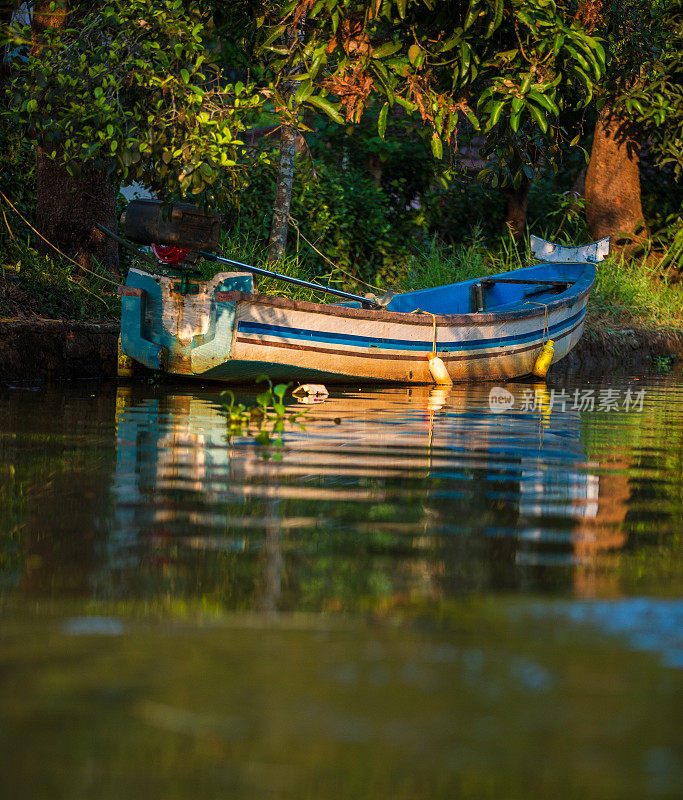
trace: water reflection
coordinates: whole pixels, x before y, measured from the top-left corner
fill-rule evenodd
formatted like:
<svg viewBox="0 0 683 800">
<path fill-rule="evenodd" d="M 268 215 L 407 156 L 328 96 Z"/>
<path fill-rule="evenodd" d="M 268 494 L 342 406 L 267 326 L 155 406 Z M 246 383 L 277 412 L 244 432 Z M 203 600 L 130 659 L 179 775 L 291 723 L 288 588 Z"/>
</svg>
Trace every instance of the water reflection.
<svg viewBox="0 0 683 800">
<path fill-rule="evenodd" d="M 261 448 L 248 436 L 229 438 L 214 389 L 141 385 L 95 392 L 83 386 L 0 395 L 0 768 L 6 795 L 16 797 L 244 798 L 373 798 L 679 797 L 681 779 L 678 672 L 682 664 L 680 543 L 683 502 L 683 396 L 681 383 L 651 381 L 642 414 L 555 412 L 544 399 L 537 412 L 490 412 L 487 387 L 337 392 L 307 415 L 306 430 L 287 429 L 283 448 Z M 509 385 L 516 397 L 529 387 Z"/>
<path fill-rule="evenodd" d="M 112 490 L 115 512 L 108 543 L 106 569 L 123 572 L 140 558 L 170 580 L 175 591 L 199 585 L 221 603 L 243 604 L 262 609 L 336 609 L 402 602 L 409 598 L 436 599 L 480 590 L 556 590 L 588 595 L 597 593 L 595 559 L 624 545 L 623 521 L 628 499 L 628 478 L 600 475 L 598 462 L 588 460 L 581 438 L 581 418 L 579 412 L 490 412 L 487 389 L 479 387 L 414 388 L 344 393 L 314 408 L 305 418 L 305 431 L 288 430 L 283 449 L 258 447 L 249 437 L 227 438 L 225 417 L 214 399 L 181 393 L 138 399 L 130 388 L 119 389 L 117 404 L 116 474 Z M 524 386 L 508 386 L 519 401 Z M 121 591 L 129 591 L 123 574 Z M 626 484 L 615 493 L 614 482 Z"/>
</svg>

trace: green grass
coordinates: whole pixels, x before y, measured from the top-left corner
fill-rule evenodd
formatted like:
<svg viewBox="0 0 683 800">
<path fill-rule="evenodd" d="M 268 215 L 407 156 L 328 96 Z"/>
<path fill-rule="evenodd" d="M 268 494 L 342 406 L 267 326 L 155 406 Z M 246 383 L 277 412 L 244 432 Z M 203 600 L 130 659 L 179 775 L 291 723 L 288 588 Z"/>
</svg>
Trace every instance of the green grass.
<svg viewBox="0 0 683 800">
<path fill-rule="evenodd" d="M 622 257 L 611 257 L 598 265 L 596 282 L 588 305 L 594 319 L 618 326 L 636 326 L 646 328 L 683 328 L 683 284 L 670 285 L 660 277 L 660 267 L 648 262 L 645 258 L 627 260 Z"/>
<path fill-rule="evenodd" d="M 67 262 L 41 255 L 28 244 L 14 239 L 0 255 L 0 317 L 11 318 L 22 316 L 36 316 L 47 318 L 77 320 L 116 320 L 120 318 L 120 302 L 116 289 L 116 283 L 106 271 L 95 266 L 92 272 L 76 276 L 77 268 Z"/>
<path fill-rule="evenodd" d="M 115 287 L 107 281 L 106 273 L 75 276 L 71 266 L 38 254 L 28 245 L 14 241 L 5 253 L 0 271 L 0 317 L 14 317 L 20 314 L 69 319 L 118 319 L 120 306 Z M 683 328 L 683 284 L 671 285 L 662 278 L 662 267 L 680 264 L 683 257 L 683 237 L 677 237 L 661 259 L 610 257 L 598 265 L 596 282 L 589 303 L 591 325 L 595 327 Z M 429 247 L 408 257 L 394 285 L 381 288 L 398 292 L 427 288 L 516 269 L 534 263 L 527 240 L 518 247 L 509 236 L 491 245 L 476 229 L 469 242 L 449 247 L 434 239 Z M 268 264 L 264 240 L 240 236 L 225 236 L 219 250 L 222 255 L 251 265 L 275 270 L 286 275 L 365 295 L 369 287 L 352 279 L 347 272 L 320 261 L 325 272 L 316 272 L 313 263 L 302 263 L 296 256 L 287 256 L 276 265 Z M 262 276 L 257 282 L 259 292 L 317 302 L 334 302 L 332 296 Z M 205 279 L 230 267 L 205 262 L 201 267 Z"/>
<path fill-rule="evenodd" d="M 275 271 L 290 277 L 339 288 L 339 275 L 334 275 L 331 269 L 324 275 L 316 275 L 295 256 L 288 256 L 278 262 L 276 266 L 267 262 L 267 241 L 244 235 L 239 235 L 223 236 L 218 249 L 218 254 L 226 258 L 238 261 L 245 264 Z M 299 287 L 287 282 L 261 276 L 256 276 L 258 292 L 265 294 L 276 295 L 314 302 L 327 302 L 331 297 L 314 290 Z M 201 271 L 207 279 L 218 273 L 233 270 L 230 266 L 214 262 L 204 262 L 201 266 Z"/>
<path fill-rule="evenodd" d="M 411 256 L 397 285 L 393 289 L 403 292 L 438 286 L 520 268 L 532 264 L 527 247 L 518 247 L 512 239 L 501 240 L 497 249 L 490 249 L 479 231 L 475 230 L 470 243 L 451 246 L 445 246 L 434 239 L 428 249 Z"/>
</svg>

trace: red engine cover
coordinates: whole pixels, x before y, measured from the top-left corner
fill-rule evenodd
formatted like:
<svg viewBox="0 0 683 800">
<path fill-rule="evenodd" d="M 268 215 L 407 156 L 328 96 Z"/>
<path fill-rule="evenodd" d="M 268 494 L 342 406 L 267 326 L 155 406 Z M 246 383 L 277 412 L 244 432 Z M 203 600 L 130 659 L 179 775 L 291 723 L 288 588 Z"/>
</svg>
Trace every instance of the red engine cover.
<svg viewBox="0 0 683 800">
<path fill-rule="evenodd" d="M 154 254 L 160 262 L 170 265 L 176 265 L 182 263 L 187 256 L 189 251 L 183 248 L 171 245 L 152 244 L 151 247 Z"/>
</svg>

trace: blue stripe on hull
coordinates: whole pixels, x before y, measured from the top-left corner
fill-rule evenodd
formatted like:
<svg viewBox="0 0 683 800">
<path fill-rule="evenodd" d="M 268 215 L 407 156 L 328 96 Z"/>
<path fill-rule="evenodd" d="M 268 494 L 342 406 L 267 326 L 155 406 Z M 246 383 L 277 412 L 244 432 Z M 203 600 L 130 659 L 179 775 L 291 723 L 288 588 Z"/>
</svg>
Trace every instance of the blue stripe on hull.
<svg viewBox="0 0 683 800">
<path fill-rule="evenodd" d="M 400 339 L 387 339 L 302 329 L 244 321 L 240 321 L 237 329 L 238 333 L 304 340 L 314 343 L 338 344 L 362 347 L 396 350 L 410 350 L 421 351 L 432 350 L 432 340 L 416 341 Z M 467 341 L 438 343 L 437 351 L 443 353 L 454 352 L 526 343 L 543 338 L 544 329 L 542 328 L 525 334 Z M 586 311 L 585 306 L 581 311 L 570 317 L 549 327 L 550 338 L 579 321 L 585 316 Z"/>
</svg>

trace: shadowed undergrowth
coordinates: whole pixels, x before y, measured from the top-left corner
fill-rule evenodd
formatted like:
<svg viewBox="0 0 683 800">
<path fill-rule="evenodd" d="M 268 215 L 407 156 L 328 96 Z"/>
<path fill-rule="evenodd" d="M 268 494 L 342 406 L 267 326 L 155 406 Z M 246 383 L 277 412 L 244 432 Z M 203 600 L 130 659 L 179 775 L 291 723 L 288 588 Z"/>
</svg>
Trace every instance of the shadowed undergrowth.
<svg viewBox="0 0 683 800">
<path fill-rule="evenodd" d="M 5 253 L 5 263 L 0 268 L 0 316 L 101 320 L 119 318 L 120 306 L 115 287 L 103 273 L 76 275 L 77 270 L 70 265 L 39 254 L 28 245 L 16 242 Z M 683 327 L 683 286 L 670 284 L 662 278 L 661 264 L 681 262 L 680 243 L 675 242 L 656 265 L 646 258 L 626 259 L 622 256 L 612 256 L 598 266 L 596 282 L 588 304 L 593 327 Z M 518 247 L 511 238 L 502 238 L 492 247 L 476 229 L 469 242 L 447 247 L 435 239 L 429 246 L 408 256 L 393 286 L 379 287 L 399 292 L 437 286 L 519 268 L 534 263 L 527 240 Z M 223 237 L 221 255 L 252 265 L 273 269 L 286 275 L 362 294 L 374 288 L 356 280 L 344 270 L 323 262 L 322 271 L 317 273 L 307 260 L 305 264 L 296 256 L 288 256 L 275 266 L 267 264 L 265 248 L 259 240 L 243 236 Z M 318 302 L 333 302 L 332 296 L 262 276 L 258 281 L 259 292 Z M 230 270 L 227 266 L 204 263 L 201 270 L 207 278 L 219 271 Z"/>
</svg>

